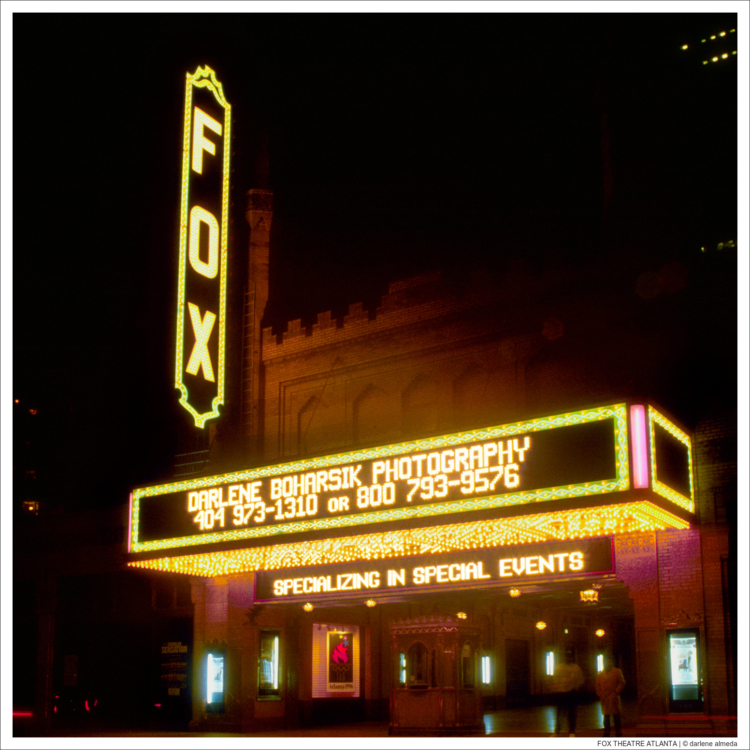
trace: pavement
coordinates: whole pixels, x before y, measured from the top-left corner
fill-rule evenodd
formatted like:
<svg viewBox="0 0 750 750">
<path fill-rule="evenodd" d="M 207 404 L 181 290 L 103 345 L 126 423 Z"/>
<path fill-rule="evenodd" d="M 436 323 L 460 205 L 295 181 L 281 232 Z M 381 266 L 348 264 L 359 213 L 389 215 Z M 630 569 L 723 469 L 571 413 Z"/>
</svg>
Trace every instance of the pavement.
<svg viewBox="0 0 750 750">
<path fill-rule="evenodd" d="M 57 729 L 44 732 L 35 731 L 32 721 L 14 720 L 14 737 L 85 737 L 96 738 L 111 737 L 134 738 L 213 738 L 220 739 L 258 737 L 273 738 L 345 738 L 349 737 L 370 738 L 386 738 L 390 736 L 388 722 L 364 722 L 304 728 L 295 730 L 280 730 L 237 734 L 209 732 L 90 729 L 77 731 Z M 552 704 L 492 711 L 484 713 L 485 737 L 550 738 L 555 729 L 556 709 Z M 654 722 L 653 729 L 646 730 L 636 725 L 636 705 L 634 699 L 623 701 L 623 738 L 660 737 L 737 737 L 736 730 L 730 728 L 717 731 L 702 717 L 696 721 L 687 720 L 680 723 L 666 720 Z M 603 724 L 599 701 L 591 701 L 579 705 L 575 737 L 602 738 Z M 565 718 L 561 737 L 568 738 L 569 729 Z M 482 734 L 471 734 L 474 739 Z"/>
</svg>

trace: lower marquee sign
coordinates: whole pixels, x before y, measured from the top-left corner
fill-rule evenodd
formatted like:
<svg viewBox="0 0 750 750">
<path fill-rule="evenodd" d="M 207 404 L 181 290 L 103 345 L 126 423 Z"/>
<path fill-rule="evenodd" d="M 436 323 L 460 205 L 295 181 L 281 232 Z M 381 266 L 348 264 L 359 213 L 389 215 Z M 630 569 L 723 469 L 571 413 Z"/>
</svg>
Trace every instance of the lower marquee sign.
<svg viewBox="0 0 750 750">
<path fill-rule="evenodd" d="M 279 571 L 257 571 L 256 576 L 256 600 L 290 600 L 330 595 L 360 595 L 364 592 L 383 593 L 399 589 L 442 588 L 480 584 L 484 585 L 528 583 L 543 579 L 553 579 L 614 572 L 611 537 L 580 541 L 498 548 L 468 552 L 337 565 L 331 565 Z"/>
<path fill-rule="evenodd" d="M 629 482 L 627 412 L 624 404 L 620 404 L 429 439 L 134 490 L 131 520 L 131 552 L 252 538 L 317 529 L 339 528 L 377 522 L 406 519 L 628 490 Z"/>
</svg>

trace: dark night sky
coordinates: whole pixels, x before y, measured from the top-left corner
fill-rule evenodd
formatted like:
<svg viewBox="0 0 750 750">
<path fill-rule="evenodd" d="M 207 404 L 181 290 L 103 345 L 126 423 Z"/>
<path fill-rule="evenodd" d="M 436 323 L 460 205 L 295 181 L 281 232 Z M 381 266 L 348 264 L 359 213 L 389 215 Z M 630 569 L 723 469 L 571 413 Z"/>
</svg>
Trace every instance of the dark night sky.
<svg viewBox="0 0 750 750">
<path fill-rule="evenodd" d="M 174 315 L 184 75 L 203 63 L 213 67 L 233 108 L 235 143 L 230 271 L 240 288 L 246 260 L 245 191 L 253 186 L 258 143 L 266 136 L 275 206 L 271 251 L 269 325 L 378 297 L 391 281 L 432 267 L 458 274 L 473 268 L 494 268 L 552 246 L 582 262 L 601 242 L 602 195 L 601 116 L 606 113 L 610 127 L 616 209 L 642 232 L 644 248 L 668 237 L 676 252 L 721 227 L 734 231 L 736 159 L 733 143 L 706 128 L 731 129 L 736 112 L 732 77 L 707 79 L 696 60 L 688 75 L 680 44 L 737 24 L 733 14 L 357 14 L 20 14 L 13 16 L 13 398 L 50 405 L 90 492 L 104 505 L 123 501 L 126 486 L 157 480 L 170 465 L 174 426 L 180 417 L 172 384 Z"/>
</svg>

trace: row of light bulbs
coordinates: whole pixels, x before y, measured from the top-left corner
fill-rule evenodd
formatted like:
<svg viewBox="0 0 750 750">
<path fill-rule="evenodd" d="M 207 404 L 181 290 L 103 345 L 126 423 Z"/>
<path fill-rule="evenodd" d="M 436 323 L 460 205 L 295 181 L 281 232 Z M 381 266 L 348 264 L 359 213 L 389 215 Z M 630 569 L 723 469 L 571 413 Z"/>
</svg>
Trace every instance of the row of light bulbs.
<svg viewBox="0 0 750 750">
<path fill-rule="evenodd" d="M 365 559 L 381 559 L 488 548 L 515 544 L 588 538 L 668 528 L 685 529 L 690 523 L 647 501 L 637 501 L 607 506 L 538 513 L 533 515 L 367 534 L 362 537 L 315 540 L 258 547 L 127 562 L 129 566 L 207 577 L 238 574 L 262 570 L 270 570 L 347 562 Z"/>
<path fill-rule="evenodd" d="M 543 621 L 536 622 L 536 628 L 541 631 L 547 628 L 547 623 Z M 606 633 L 605 629 L 600 628 L 595 631 L 595 635 L 601 639 Z M 567 633 L 567 629 L 565 632 Z"/>
<path fill-rule="evenodd" d="M 712 57 L 710 61 L 713 62 L 717 62 L 721 59 L 726 59 L 730 56 L 729 55 L 728 53 L 724 53 L 720 56 L 716 56 Z M 709 61 L 710 60 L 704 60 L 702 65 L 707 65 Z M 732 55 L 737 55 L 736 50 L 731 52 Z"/>
<path fill-rule="evenodd" d="M 312 612 L 314 609 L 314 604 L 308 602 L 303 605 L 303 610 L 306 612 Z M 376 601 L 372 599 L 365 600 L 365 604 L 368 608 L 372 608 L 376 606 Z M 460 611 L 455 614 L 460 619 L 467 619 L 468 616 L 464 611 Z"/>
<path fill-rule="evenodd" d="M 598 590 L 602 587 L 594 583 L 594 588 L 585 590 L 580 592 L 580 601 L 587 603 L 593 603 L 598 602 Z M 517 588 L 511 588 L 508 593 L 512 598 L 516 598 L 521 595 L 521 591 Z M 303 605 L 303 611 L 310 612 L 314 610 L 314 606 L 310 601 Z M 376 606 L 377 602 L 372 599 L 367 599 L 364 604 L 370 609 Z M 455 614 L 460 619 L 467 619 L 467 613 L 460 611 Z M 541 629 L 545 628 L 547 624 L 541 623 Z M 537 623 L 537 627 L 540 627 L 540 623 Z"/>
<path fill-rule="evenodd" d="M 534 625 L 540 632 L 547 628 L 547 623 L 540 620 Z M 601 639 L 606 633 L 605 629 L 600 628 L 595 631 L 595 635 Z M 303 605 L 303 609 L 307 612 L 313 611 L 314 605 L 309 602 Z M 466 613 L 462 611 L 456 613 L 457 618 L 464 620 L 468 617 Z M 365 602 L 366 606 L 371 607 L 376 606 L 376 602 L 370 599 Z"/>
<path fill-rule="evenodd" d="M 701 43 L 705 43 L 709 39 L 712 41 L 718 38 L 724 37 L 728 34 L 725 30 L 716 35 L 712 35 L 707 39 L 705 38 L 701 40 Z M 681 50 L 687 50 L 689 47 L 688 43 L 681 46 Z M 735 33 L 736 29 L 730 29 L 730 33 Z"/>
<path fill-rule="evenodd" d="M 303 605 L 303 610 L 307 612 L 313 611 L 314 607 L 313 603 L 308 602 Z M 365 605 L 369 608 L 375 607 L 376 603 L 373 599 L 369 599 L 365 601 Z"/>
</svg>

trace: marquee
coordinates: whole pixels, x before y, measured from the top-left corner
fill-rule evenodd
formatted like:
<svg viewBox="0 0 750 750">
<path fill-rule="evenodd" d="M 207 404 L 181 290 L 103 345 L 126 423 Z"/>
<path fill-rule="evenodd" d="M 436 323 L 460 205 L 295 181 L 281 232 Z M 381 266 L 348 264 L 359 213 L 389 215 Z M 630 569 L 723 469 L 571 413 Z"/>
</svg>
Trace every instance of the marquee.
<svg viewBox="0 0 750 750">
<path fill-rule="evenodd" d="M 130 515 L 130 552 L 139 552 L 258 539 L 310 531 L 360 527 L 378 523 L 440 517 L 450 514 L 532 505 L 534 513 L 557 510 L 561 500 L 610 495 L 631 490 L 648 489 L 684 511 L 693 511 L 692 466 L 690 438 L 652 407 L 622 403 L 477 430 L 136 489 L 132 495 Z"/>
</svg>

